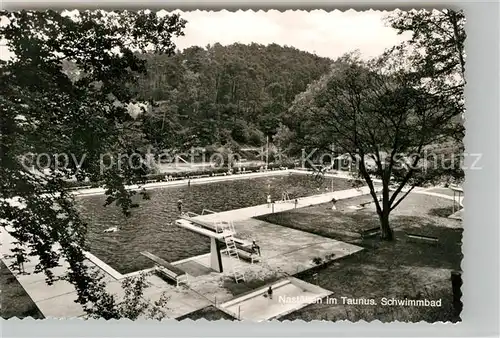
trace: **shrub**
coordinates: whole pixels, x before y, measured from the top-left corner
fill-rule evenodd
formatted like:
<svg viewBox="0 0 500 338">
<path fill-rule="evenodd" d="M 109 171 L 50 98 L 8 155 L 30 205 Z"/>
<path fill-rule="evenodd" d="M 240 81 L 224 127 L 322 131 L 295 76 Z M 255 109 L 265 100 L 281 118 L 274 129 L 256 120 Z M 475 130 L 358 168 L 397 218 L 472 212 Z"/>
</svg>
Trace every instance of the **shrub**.
<svg viewBox="0 0 500 338">
<path fill-rule="evenodd" d="M 314 257 L 312 260 L 314 264 L 319 265 L 323 263 L 323 259 L 320 257 Z"/>
</svg>

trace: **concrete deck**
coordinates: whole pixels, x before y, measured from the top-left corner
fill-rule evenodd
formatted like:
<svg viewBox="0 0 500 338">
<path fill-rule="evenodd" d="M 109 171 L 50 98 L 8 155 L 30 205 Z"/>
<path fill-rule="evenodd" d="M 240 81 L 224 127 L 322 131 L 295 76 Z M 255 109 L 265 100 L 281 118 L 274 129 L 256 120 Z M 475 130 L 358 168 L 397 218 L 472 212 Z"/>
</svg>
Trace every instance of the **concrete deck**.
<svg viewBox="0 0 500 338">
<path fill-rule="evenodd" d="M 29 257 L 30 261 L 24 263 L 25 274 L 20 274 L 18 270 L 9 268 L 14 259 L 10 257 L 14 239 L 5 231 L 0 232 L 0 257 L 42 313 L 47 318 L 62 318 L 83 317 L 85 313 L 81 305 L 74 302 L 77 298 L 74 286 L 65 280 L 56 281 L 53 285 L 46 284 L 44 273 L 34 273 L 35 267 L 39 261 L 34 257 Z M 210 304 L 205 298 L 188 289 L 174 287 L 153 274 L 146 279 L 153 285 L 146 289 L 143 298 L 147 300 L 158 300 L 164 292 L 169 298 L 168 307 L 165 312 L 169 318 L 174 318 L 199 309 Z M 119 301 L 123 299 L 124 293 L 121 285 L 123 278 L 138 274 L 139 272 L 126 275 L 113 275 L 108 273 L 113 269 L 104 263 L 98 265 L 87 259 L 86 263 L 89 267 L 100 269 L 104 274 L 104 280 L 108 292 L 115 295 Z M 58 277 L 65 275 L 69 266 L 62 258 L 59 266 L 51 270 Z"/>
<path fill-rule="evenodd" d="M 246 281 L 261 281 L 285 278 L 289 276 L 309 269 L 316 266 L 312 259 L 319 256 L 323 259 L 328 255 L 334 254 L 333 261 L 362 250 L 360 247 L 309 233 L 254 219 L 248 219 L 234 223 L 238 238 L 249 240 L 255 240 L 261 248 L 261 262 L 252 264 L 244 260 L 239 260 L 244 272 Z M 222 254 L 223 273 L 208 272 L 195 278 L 191 278 L 189 288 L 198 294 L 216 304 L 228 301 L 234 297 L 228 288 L 226 283 L 234 284 L 231 267 L 237 260 Z M 172 264 L 181 267 L 190 262 L 206 268 L 210 268 L 210 254 L 206 254 L 172 263 Z"/>
</svg>

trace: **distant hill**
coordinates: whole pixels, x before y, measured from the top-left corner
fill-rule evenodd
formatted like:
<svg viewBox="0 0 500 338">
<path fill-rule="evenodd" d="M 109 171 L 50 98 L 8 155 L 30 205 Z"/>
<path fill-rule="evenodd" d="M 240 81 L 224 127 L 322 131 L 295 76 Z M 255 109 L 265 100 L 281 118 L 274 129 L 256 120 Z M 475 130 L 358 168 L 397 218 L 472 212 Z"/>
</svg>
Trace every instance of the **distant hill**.
<svg viewBox="0 0 500 338">
<path fill-rule="evenodd" d="M 305 90 L 308 84 L 316 80 L 327 71 L 333 61 L 290 47 L 284 47 L 274 44 L 266 46 L 258 44 L 243 45 L 238 43 L 227 46 L 217 44 L 204 47 L 191 47 L 172 56 L 149 54 L 143 56 L 148 62 L 148 76 L 140 78 L 140 84 L 136 90 L 138 100 L 154 100 L 160 103 L 149 115 L 145 122 L 149 124 L 149 136 L 152 142 L 185 147 L 221 144 L 250 145 L 262 145 L 267 135 L 274 135 L 281 120 L 281 116 L 288 108 L 297 94 Z"/>
</svg>

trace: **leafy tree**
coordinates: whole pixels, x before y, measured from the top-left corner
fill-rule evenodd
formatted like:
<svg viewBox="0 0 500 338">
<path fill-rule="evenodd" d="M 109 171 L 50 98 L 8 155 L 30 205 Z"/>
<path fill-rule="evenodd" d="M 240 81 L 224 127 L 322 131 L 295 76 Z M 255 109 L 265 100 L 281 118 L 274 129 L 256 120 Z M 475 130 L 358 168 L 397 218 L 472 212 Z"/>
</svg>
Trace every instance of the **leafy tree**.
<svg viewBox="0 0 500 338">
<path fill-rule="evenodd" d="M 275 134 L 283 113 L 289 107 L 295 95 L 306 89 L 307 84 L 321 76 L 328 68 L 332 61 L 292 48 L 275 45 L 265 46 L 257 44 L 244 45 L 236 43 L 228 46 L 217 44 L 204 47 L 190 47 L 172 57 L 153 54 L 142 55 L 150 71 L 139 79 L 139 85 L 136 89 L 138 99 L 147 100 L 152 98 L 164 101 L 161 108 L 147 118 L 151 134 L 156 143 L 175 138 L 185 147 L 215 145 L 224 144 L 232 139 L 243 145 L 248 144 L 261 145 L 260 139 L 262 134 L 271 136 Z M 174 121 L 173 128 L 166 131 L 164 120 Z"/>
<path fill-rule="evenodd" d="M 411 61 L 414 71 L 422 73 L 433 78 L 440 77 L 451 77 L 456 80 L 455 84 L 463 85 L 465 82 L 465 54 L 464 45 L 466 37 L 465 28 L 465 17 L 463 11 L 456 11 L 448 9 L 430 11 L 426 10 L 396 11 L 386 18 L 389 25 L 397 30 L 401 34 L 405 32 L 411 32 L 412 36 L 410 40 L 404 42 L 400 45 L 396 46 L 396 49 L 403 50 L 411 55 Z"/>
<path fill-rule="evenodd" d="M 101 318 L 114 319 L 126 318 L 132 320 L 138 319 L 142 316 L 147 318 L 160 320 L 166 317 L 167 306 L 169 298 L 165 293 L 161 294 L 159 299 L 153 302 L 147 300 L 143 297 L 145 289 L 151 286 L 151 283 L 147 281 L 148 274 L 143 273 L 136 277 L 128 277 L 123 280 L 121 285 L 124 292 L 121 298 L 119 298 L 106 292 L 104 283 L 101 283 L 100 288 L 95 290 L 98 301 L 91 306 L 85 308 L 87 317 L 97 319 Z M 94 275 L 94 279 L 98 279 L 99 275 L 92 272 Z"/>
<path fill-rule="evenodd" d="M 402 43 L 387 51 L 386 55 L 391 55 L 393 60 L 407 60 L 407 62 L 401 62 L 399 67 L 406 67 L 405 73 L 412 77 L 415 84 L 452 105 L 462 112 L 452 119 L 463 126 L 465 107 L 464 103 L 465 69 L 466 54 L 464 46 L 466 37 L 465 26 L 465 17 L 463 11 L 457 11 L 448 9 L 436 10 L 423 10 L 396 11 L 387 16 L 386 21 L 392 28 L 397 29 L 400 34 L 411 33 L 411 39 Z M 457 164 L 462 162 L 464 128 L 456 128 L 455 132 L 447 142 L 441 142 L 432 146 L 432 161 L 442 176 L 447 176 L 457 181 L 463 180 L 464 172 Z"/>
<path fill-rule="evenodd" d="M 382 239 L 392 240 L 393 235 L 389 220 L 389 215 L 409 193 L 416 186 L 432 181 L 442 173 L 427 165 L 424 172 L 419 166 L 424 155 L 425 147 L 448 139 L 461 129 L 461 125 L 454 123 L 453 118 L 462 112 L 445 97 L 433 94 L 416 85 L 413 76 L 396 68 L 388 67 L 388 56 L 369 62 L 362 61 L 354 55 L 348 55 L 338 60 L 330 73 L 311 85 L 307 91 L 298 96 L 289 113 L 289 119 L 302 121 L 295 129 L 296 139 L 303 145 L 330 151 L 332 142 L 339 149 L 348 154 L 359 167 L 359 174 L 369 186 L 380 219 Z M 379 177 L 382 181 L 382 202 L 377 195 L 372 175 Z M 368 159 L 375 163 L 374 167 L 368 166 Z M 403 193 L 405 186 L 410 188 Z"/>
<path fill-rule="evenodd" d="M 296 139 L 295 143 L 322 148 L 328 152 L 333 142 L 338 149 L 350 154 L 351 160 L 357 162 L 360 176 L 368 183 L 381 223 L 382 238 L 389 240 L 393 238 L 388 216 L 415 186 L 453 176 L 459 179 L 464 176 L 456 150 L 460 153 L 462 149 L 464 100 L 463 96 L 465 63 L 464 43 L 465 37 L 463 13 L 450 10 L 435 11 L 413 10 L 408 12 L 398 11 L 387 18 L 388 23 L 401 33 L 409 31 L 413 34 L 411 39 L 385 52 L 380 58 L 363 63 L 355 53 L 339 59 L 330 72 L 317 81 L 313 82 L 304 93 L 298 95 L 286 117 L 287 124 L 294 134 L 287 139 Z M 449 156 L 436 161 L 433 155 L 427 157 L 427 150 L 453 143 Z M 378 200 L 371 177 L 372 173 L 382 179 L 382 201 Z M 375 162 L 375 167 L 368 166 L 368 158 Z"/>
<path fill-rule="evenodd" d="M 135 103 L 134 88 L 140 75 L 147 71 L 146 61 L 136 55 L 151 52 L 169 54 L 175 52 L 172 37 L 181 35 L 185 22 L 177 15 L 158 16 L 150 11 L 128 12 L 83 11 L 62 13 L 49 10 L 43 12 L 29 11 L 13 12 L 1 11 L 0 16 L 6 24 L 0 28 L 0 37 L 15 55 L 13 59 L 0 62 L 0 78 L 3 85 L 0 90 L 0 215 L 3 231 L 8 231 L 24 249 L 23 255 L 38 258 L 37 272 L 45 272 L 49 283 L 55 278 L 51 270 L 63 259 L 69 263 L 68 273 L 63 277 L 76 287 L 77 300 L 88 313 L 110 318 L 128 317 L 134 311 L 118 306 L 113 296 L 106 293 L 102 281 L 85 265 L 86 225 L 75 208 L 72 195 L 67 191 L 65 182 L 69 178 L 85 179 L 105 183 L 108 204 L 116 201 L 127 215 L 134 205 L 129 197 L 134 194 L 123 187 L 148 172 L 148 167 L 141 159 L 132 155 L 141 154 L 148 143 L 145 137 L 144 125 L 135 114 L 130 114 L 130 103 Z M 26 153 L 31 161 L 44 157 L 44 171 L 33 171 L 27 165 Z M 129 282 L 128 286 L 143 285 L 140 278 L 136 284 Z M 122 155 L 129 156 L 126 160 L 117 160 Z"/>
<path fill-rule="evenodd" d="M 446 97 L 460 109 L 464 112 L 465 61 L 466 57 L 464 45 L 466 37 L 465 27 L 465 17 L 463 11 L 456 11 L 448 9 L 430 11 L 426 10 L 397 11 L 387 17 L 387 23 L 401 34 L 406 32 L 411 33 L 411 39 L 402 43 L 387 51 L 388 54 L 400 55 L 393 59 L 398 60 L 406 59 L 407 61 L 399 65 L 407 68 L 406 72 L 414 76 L 414 82 L 419 82 L 420 86 L 425 88 L 433 94 Z M 462 143 L 463 133 L 459 133 L 456 137 L 457 142 Z M 459 120 L 464 118 L 463 114 L 455 119 Z"/>
</svg>

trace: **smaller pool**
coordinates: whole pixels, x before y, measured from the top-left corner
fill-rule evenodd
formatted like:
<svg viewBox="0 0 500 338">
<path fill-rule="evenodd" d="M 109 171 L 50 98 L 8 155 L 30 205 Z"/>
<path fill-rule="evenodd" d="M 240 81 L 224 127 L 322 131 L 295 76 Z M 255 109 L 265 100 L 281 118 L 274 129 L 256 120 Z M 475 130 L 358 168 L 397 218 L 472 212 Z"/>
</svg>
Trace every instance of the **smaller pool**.
<svg viewBox="0 0 500 338">
<path fill-rule="evenodd" d="M 278 318 L 313 303 L 317 303 L 322 302 L 324 298 L 332 294 L 332 292 L 311 284 L 292 278 L 288 278 L 270 286 L 272 290 L 272 297 L 269 297 L 267 293 L 269 286 L 261 288 L 246 295 L 221 304 L 220 307 L 230 313 L 237 319 L 258 322 Z"/>
</svg>

